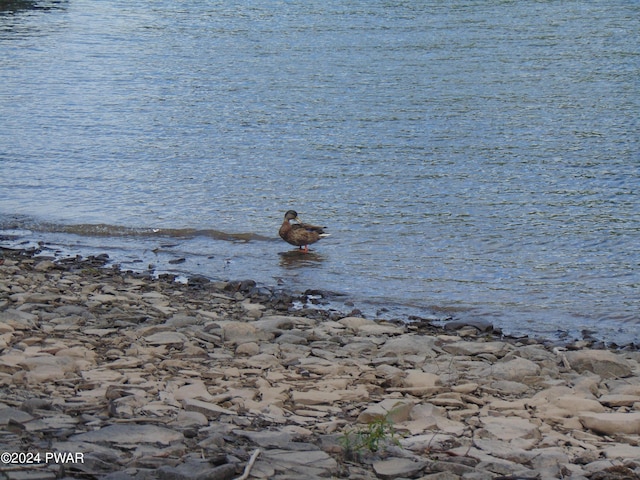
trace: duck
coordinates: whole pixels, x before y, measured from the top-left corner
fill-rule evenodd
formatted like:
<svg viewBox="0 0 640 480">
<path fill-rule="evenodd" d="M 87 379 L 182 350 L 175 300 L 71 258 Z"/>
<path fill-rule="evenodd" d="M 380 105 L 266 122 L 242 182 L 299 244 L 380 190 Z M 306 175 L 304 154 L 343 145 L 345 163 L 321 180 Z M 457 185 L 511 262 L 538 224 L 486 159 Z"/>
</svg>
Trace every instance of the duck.
<svg viewBox="0 0 640 480">
<path fill-rule="evenodd" d="M 279 236 L 291 245 L 298 246 L 304 254 L 309 252 L 308 245 L 312 244 L 325 237 L 331 235 L 324 232 L 325 227 L 312 225 L 300 222 L 297 212 L 293 210 L 290 210 L 285 213 L 284 220 L 279 230 Z M 291 223 L 292 220 L 299 223 Z"/>
</svg>

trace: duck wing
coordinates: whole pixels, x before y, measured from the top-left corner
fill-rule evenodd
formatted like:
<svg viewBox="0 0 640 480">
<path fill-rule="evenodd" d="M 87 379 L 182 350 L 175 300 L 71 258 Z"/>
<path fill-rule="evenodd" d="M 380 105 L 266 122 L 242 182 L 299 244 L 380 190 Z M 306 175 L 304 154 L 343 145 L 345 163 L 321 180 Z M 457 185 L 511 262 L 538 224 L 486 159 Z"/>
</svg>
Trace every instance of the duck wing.
<svg viewBox="0 0 640 480">
<path fill-rule="evenodd" d="M 314 232 L 320 234 L 324 234 L 324 229 L 327 227 L 317 226 L 313 225 L 304 223 L 296 223 L 298 224 L 293 224 L 291 225 L 292 229 L 297 230 L 303 230 L 309 232 Z"/>
</svg>

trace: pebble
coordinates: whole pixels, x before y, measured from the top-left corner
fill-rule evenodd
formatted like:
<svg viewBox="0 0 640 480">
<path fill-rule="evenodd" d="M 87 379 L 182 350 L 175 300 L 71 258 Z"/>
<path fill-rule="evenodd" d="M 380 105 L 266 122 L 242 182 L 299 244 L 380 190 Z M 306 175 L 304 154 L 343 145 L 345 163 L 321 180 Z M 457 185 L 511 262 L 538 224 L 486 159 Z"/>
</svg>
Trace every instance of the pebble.
<svg viewBox="0 0 640 480">
<path fill-rule="evenodd" d="M 441 480 L 511 478 L 640 479 L 640 354 L 632 350 L 600 350 L 586 344 L 569 348 L 548 346 L 533 341 L 502 338 L 483 323 L 423 331 L 412 326 L 350 316 L 289 311 L 283 299 L 295 300 L 277 291 L 270 302 L 267 289 L 250 282 L 173 282 L 171 278 L 153 279 L 111 268 L 99 268 L 100 257 L 61 262 L 3 250 L 4 264 L 0 266 L 0 443 L 1 451 L 66 452 L 81 454 L 82 462 L 67 461 L 63 467 L 68 477 L 119 479 L 229 479 L 240 478 L 277 480 L 326 478 L 375 479 L 414 478 Z M 377 451 L 348 444 L 347 439 L 370 434 L 375 426 L 383 429 Z M 2 473 L 6 479 L 36 478 L 28 467 L 13 466 Z M 51 463 L 38 469 L 37 478 L 59 478 L 60 466 Z"/>
</svg>

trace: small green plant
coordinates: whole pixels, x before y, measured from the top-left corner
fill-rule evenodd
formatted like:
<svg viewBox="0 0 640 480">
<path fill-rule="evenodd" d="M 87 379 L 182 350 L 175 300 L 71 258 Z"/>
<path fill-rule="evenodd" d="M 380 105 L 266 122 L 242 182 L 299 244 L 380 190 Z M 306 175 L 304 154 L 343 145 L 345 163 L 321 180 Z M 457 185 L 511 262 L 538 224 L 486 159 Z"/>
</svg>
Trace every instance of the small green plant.
<svg viewBox="0 0 640 480">
<path fill-rule="evenodd" d="M 361 454 L 363 450 L 367 450 L 372 453 L 376 453 L 382 448 L 391 443 L 399 445 L 398 437 L 393 427 L 393 423 L 389 418 L 391 411 L 384 416 L 376 419 L 365 426 L 359 428 L 346 431 L 341 438 L 340 442 L 348 459 L 356 458 Z"/>
</svg>

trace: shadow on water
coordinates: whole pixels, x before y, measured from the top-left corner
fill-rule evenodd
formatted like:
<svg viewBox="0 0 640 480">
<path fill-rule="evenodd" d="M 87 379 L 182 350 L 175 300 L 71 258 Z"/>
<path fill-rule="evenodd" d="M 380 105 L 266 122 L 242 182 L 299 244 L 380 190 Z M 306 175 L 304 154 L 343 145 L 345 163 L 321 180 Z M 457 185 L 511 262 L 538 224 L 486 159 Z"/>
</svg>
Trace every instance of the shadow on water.
<svg viewBox="0 0 640 480">
<path fill-rule="evenodd" d="M 64 1 L 38 1 L 16 0 L 0 0 L 0 14 L 11 14 L 26 10 L 50 10 L 59 8 L 68 2 Z"/>
<path fill-rule="evenodd" d="M 280 265 L 282 268 L 290 270 L 305 267 L 316 267 L 321 265 L 325 260 L 325 256 L 321 254 L 310 251 L 305 253 L 301 250 L 290 250 L 292 251 L 282 252 L 279 253 L 280 259 Z"/>
<path fill-rule="evenodd" d="M 115 237 L 150 238 L 192 239 L 196 237 L 205 237 L 217 240 L 242 243 L 253 241 L 269 241 L 274 239 L 252 232 L 228 232 L 212 229 L 171 228 L 132 227 L 104 224 L 62 224 L 50 222 L 42 222 L 30 217 L 10 215 L 5 217 L 0 217 L 0 230 L 4 231 L 5 235 L 12 230 L 21 232 L 25 230 L 47 233 L 56 233 L 73 234 L 88 237 Z"/>
</svg>

